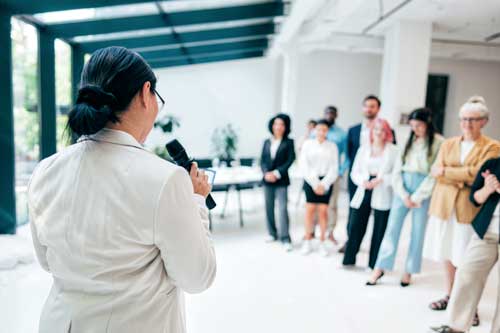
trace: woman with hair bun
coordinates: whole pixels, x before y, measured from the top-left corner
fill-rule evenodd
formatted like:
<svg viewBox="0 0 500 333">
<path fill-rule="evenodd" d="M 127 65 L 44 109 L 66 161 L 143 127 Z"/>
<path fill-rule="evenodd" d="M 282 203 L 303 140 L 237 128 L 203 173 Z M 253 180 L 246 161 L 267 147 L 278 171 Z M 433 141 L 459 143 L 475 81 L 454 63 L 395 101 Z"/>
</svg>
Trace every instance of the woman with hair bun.
<svg viewBox="0 0 500 333">
<path fill-rule="evenodd" d="M 411 132 L 402 154 L 396 161 L 393 172 L 392 185 L 395 194 L 392 203 L 388 223 L 375 266 L 373 273 L 366 285 L 375 285 L 380 278 L 384 275 L 384 271 L 393 269 L 401 232 L 407 215 L 412 212 L 411 238 L 406 262 L 405 273 L 401 280 L 401 286 L 405 287 L 410 285 L 411 274 L 420 273 L 423 247 L 427 222 L 427 215 L 430 198 L 436 180 L 430 174 L 430 169 L 435 159 L 440 146 L 444 139 L 441 135 L 436 133 L 432 118 L 432 111 L 427 108 L 420 108 L 411 112 L 409 116 L 409 124 L 411 128 Z"/>
<path fill-rule="evenodd" d="M 500 146 L 499 142 L 482 134 L 482 130 L 489 120 L 489 113 L 484 99 L 479 96 L 473 96 L 460 108 L 459 116 L 462 135 L 447 139 L 443 142 L 431 171 L 432 176 L 437 180 L 433 191 L 430 204 L 427 237 L 424 248 L 424 256 L 435 261 L 444 262 L 446 277 L 446 296 L 430 304 L 431 310 L 443 310 L 447 308 L 453 285 L 456 270 L 464 257 L 467 246 L 474 232 L 471 223 L 479 208 L 473 205 L 469 200 L 471 186 L 480 168 L 486 160 L 500 156 Z M 476 312 L 475 325 L 479 325 L 479 318 Z"/>
<path fill-rule="evenodd" d="M 68 127 L 79 139 L 77 143 L 40 162 L 33 174 L 28 191 L 29 212 L 35 250 L 41 266 L 53 275 L 53 285 L 43 309 L 39 325 L 39 333 L 92 332 L 127 333 L 143 332 L 160 333 L 168 332 L 181 333 L 186 331 L 183 292 L 197 293 L 207 289 L 213 282 L 216 271 L 215 255 L 208 229 L 208 212 L 205 206 L 205 198 L 211 190 L 206 176 L 193 165 L 190 175 L 183 169 L 168 162 L 145 150 L 142 145 L 152 128 L 159 109 L 164 103 L 155 88 L 157 80 L 150 66 L 136 53 L 120 47 L 110 47 L 96 51 L 84 67 L 77 100 L 68 117 Z"/>
</svg>

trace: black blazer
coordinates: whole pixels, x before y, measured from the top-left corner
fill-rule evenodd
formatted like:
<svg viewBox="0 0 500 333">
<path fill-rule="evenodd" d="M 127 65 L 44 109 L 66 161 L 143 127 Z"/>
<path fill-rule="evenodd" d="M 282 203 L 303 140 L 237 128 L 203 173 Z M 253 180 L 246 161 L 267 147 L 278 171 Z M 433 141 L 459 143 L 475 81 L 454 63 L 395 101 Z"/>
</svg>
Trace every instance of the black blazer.
<svg viewBox="0 0 500 333">
<path fill-rule="evenodd" d="M 478 236 L 479 236 L 482 240 L 489 227 L 495 209 L 500 199 L 500 193 L 495 192 L 489 196 L 489 197 L 473 220 L 472 225 Z M 494 158 L 496 159 L 491 159 L 485 162 L 478 173 L 471 188 L 470 196 L 470 200 L 476 207 L 481 205 L 474 200 L 474 193 L 479 190 L 484 186 L 484 179 L 481 174 L 484 171 L 488 170 L 498 178 L 500 179 L 500 158 Z"/>
<path fill-rule="evenodd" d="M 349 128 L 347 136 L 347 150 L 346 155 L 350 162 L 349 166 L 349 170 L 351 170 L 355 157 L 360 145 L 360 137 L 362 125 L 361 126 L 361 123 Z M 393 129 L 390 130 L 392 130 L 393 138 L 393 143 L 396 144 L 396 138 L 395 133 Z"/>
<path fill-rule="evenodd" d="M 284 138 L 281 142 L 279 146 L 274 159 L 271 159 L 270 151 L 271 143 L 270 139 L 265 140 L 262 150 L 260 162 L 262 171 L 264 173 L 271 171 L 278 170 L 281 176 L 275 183 L 268 183 L 264 180 L 264 185 L 277 186 L 288 186 L 290 182 L 288 171 L 295 159 L 295 154 L 294 141 L 289 138 Z"/>
</svg>

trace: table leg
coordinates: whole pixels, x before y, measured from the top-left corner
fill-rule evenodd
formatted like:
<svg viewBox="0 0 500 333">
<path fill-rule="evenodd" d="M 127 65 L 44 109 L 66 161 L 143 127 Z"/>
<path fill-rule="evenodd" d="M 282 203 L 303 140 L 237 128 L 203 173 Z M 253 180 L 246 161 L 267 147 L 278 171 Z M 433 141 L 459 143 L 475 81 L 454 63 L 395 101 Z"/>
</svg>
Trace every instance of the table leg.
<svg viewBox="0 0 500 333">
<path fill-rule="evenodd" d="M 240 227 L 242 228 L 244 226 L 243 219 L 243 215 L 241 199 L 241 193 L 240 189 L 237 189 L 238 199 L 239 211 Z"/>
</svg>

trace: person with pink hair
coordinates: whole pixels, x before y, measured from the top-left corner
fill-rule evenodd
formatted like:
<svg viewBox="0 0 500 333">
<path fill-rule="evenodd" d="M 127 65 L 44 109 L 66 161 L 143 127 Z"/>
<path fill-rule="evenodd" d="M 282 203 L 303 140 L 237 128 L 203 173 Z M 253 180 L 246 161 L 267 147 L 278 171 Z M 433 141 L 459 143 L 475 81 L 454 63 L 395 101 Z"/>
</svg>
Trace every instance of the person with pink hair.
<svg viewBox="0 0 500 333">
<path fill-rule="evenodd" d="M 349 218 L 348 240 L 343 261 L 343 266 L 354 266 L 356 262 L 356 257 L 367 229 L 368 221 L 373 209 L 374 212 L 374 227 L 371 242 L 368 266 L 373 269 L 377 259 L 378 253 L 386 228 L 392 200 L 392 173 L 396 159 L 399 154 L 398 149 L 393 143 L 393 134 L 389 124 L 385 119 L 377 118 L 374 122 L 370 132 L 369 144 L 365 144 L 360 147 L 356 155 L 351 173 L 351 177 L 357 189 L 350 203 L 352 209 Z"/>
</svg>

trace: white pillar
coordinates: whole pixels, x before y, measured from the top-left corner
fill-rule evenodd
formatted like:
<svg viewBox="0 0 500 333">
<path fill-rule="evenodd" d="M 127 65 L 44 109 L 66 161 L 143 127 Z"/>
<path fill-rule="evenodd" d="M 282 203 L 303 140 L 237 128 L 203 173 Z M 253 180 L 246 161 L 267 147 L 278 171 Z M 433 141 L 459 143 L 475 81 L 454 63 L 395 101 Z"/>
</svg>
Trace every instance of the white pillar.
<svg viewBox="0 0 500 333">
<path fill-rule="evenodd" d="M 281 95 L 281 108 L 280 112 L 288 113 L 293 119 L 296 112 L 298 80 L 299 62 L 299 52 L 297 47 L 293 45 L 289 45 L 283 49 L 282 57 L 283 57 L 282 83 L 281 88 L 282 88 Z"/>
<path fill-rule="evenodd" d="M 426 90 L 432 37 L 432 22 L 397 21 L 388 31 L 385 36 L 384 53 L 380 96 L 382 103 L 381 116 L 386 119 L 394 126 L 399 144 L 404 142 L 409 131 L 408 127 L 399 126 L 401 114 L 408 114 L 413 109 L 425 105 Z"/>
</svg>

